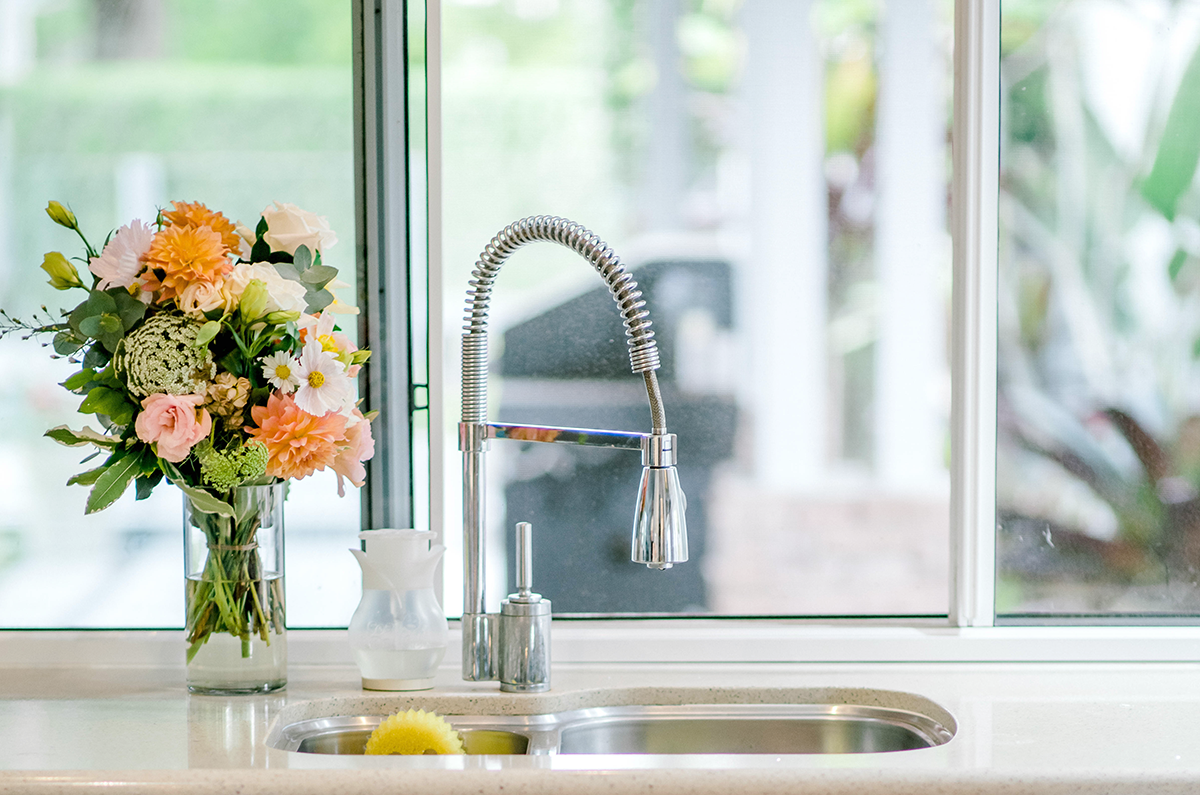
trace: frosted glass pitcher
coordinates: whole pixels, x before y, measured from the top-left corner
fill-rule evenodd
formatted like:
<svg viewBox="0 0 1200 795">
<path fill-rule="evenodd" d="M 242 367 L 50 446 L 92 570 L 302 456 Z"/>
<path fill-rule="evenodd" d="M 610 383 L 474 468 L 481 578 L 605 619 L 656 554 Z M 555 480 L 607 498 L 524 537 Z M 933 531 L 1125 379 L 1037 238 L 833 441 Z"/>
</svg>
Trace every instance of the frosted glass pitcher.
<svg viewBox="0 0 1200 795">
<path fill-rule="evenodd" d="M 365 551 L 351 548 L 363 571 L 363 596 L 349 624 L 349 638 L 355 660 L 360 670 L 364 689 L 391 691 L 432 689 L 434 673 L 444 657 L 448 636 L 448 623 L 433 591 L 434 572 L 445 550 L 445 546 L 433 544 L 435 533 L 410 529 L 378 529 L 360 532 L 359 536 L 365 543 Z"/>
</svg>

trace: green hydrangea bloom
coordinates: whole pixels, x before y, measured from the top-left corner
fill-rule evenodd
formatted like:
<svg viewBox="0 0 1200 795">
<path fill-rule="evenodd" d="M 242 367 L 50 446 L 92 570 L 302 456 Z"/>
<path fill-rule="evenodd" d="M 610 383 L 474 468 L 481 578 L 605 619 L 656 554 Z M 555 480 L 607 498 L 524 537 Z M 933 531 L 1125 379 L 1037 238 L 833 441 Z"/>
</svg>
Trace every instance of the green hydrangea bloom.
<svg viewBox="0 0 1200 795">
<path fill-rule="evenodd" d="M 206 440 L 194 448 L 204 482 L 217 490 L 228 491 L 248 480 L 259 477 L 266 472 L 268 453 L 266 446 L 259 442 L 251 442 L 244 446 L 217 450 Z"/>
<path fill-rule="evenodd" d="M 143 397 L 158 393 L 178 395 L 203 394 L 215 374 L 216 369 L 207 347 L 194 345 L 201 325 L 181 316 L 160 313 L 152 316 L 124 337 L 114 359 L 116 370 L 125 380 L 131 393 L 136 396 Z"/>
</svg>

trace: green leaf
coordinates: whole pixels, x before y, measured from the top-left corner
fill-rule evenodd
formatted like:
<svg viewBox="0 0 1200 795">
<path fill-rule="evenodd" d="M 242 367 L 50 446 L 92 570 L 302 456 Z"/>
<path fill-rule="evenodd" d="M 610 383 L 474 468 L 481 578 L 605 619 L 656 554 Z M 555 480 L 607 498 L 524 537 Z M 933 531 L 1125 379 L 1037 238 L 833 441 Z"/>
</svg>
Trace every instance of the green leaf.
<svg viewBox="0 0 1200 795">
<path fill-rule="evenodd" d="M 104 367 L 111 359 L 111 355 L 106 351 L 102 345 L 93 344 L 89 349 L 83 361 L 84 367 L 96 369 Z"/>
<path fill-rule="evenodd" d="M 59 384 L 70 391 L 76 392 L 89 384 L 95 379 L 96 375 L 95 369 L 85 368 L 68 377 L 65 381 Z"/>
<path fill-rule="evenodd" d="M 1151 205 L 1169 219 L 1174 220 L 1178 200 L 1192 183 L 1200 158 L 1200 46 L 1192 57 L 1180 83 L 1167 119 L 1151 171 L 1140 187 L 1142 194 Z"/>
<path fill-rule="evenodd" d="M 197 509 L 205 513 L 216 514 L 235 519 L 235 512 L 233 507 L 204 490 L 188 486 L 179 479 L 173 478 L 174 484 L 181 489 Z"/>
<path fill-rule="evenodd" d="M 133 455 L 125 455 L 116 461 L 107 465 L 104 472 L 98 478 L 93 489 L 89 495 L 85 510 L 86 514 L 94 513 L 104 509 L 114 502 L 124 493 L 139 470 L 139 456 Z"/>
<path fill-rule="evenodd" d="M 219 320 L 209 320 L 200 327 L 195 340 L 194 346 L 199 348 L 207 345 L 219 332 L 222 325 Z"/>
<path fill-rule="evenodd" d="M 269 245 L 260 237 L 253 245 L 251 249 L 251 262 L 260 262 L 267 261 L 271 253 Z"/>
<path fill-rule="evenodd" d="M 329 266 L 315 265 L 301 273 L 301 281 L 307 285 L 311 285 L 318 289 L 322 288 L 336 277 L 338 273 L 337 269 Z"/>
<path fill-rule="evenodd" d="M 87 341 L 86 337 L 82 337 L 72 330 L 65 330 L 57 333 L 53 339 L 53 347 L 56 353 L 66 356 L 76 353 Z"/>
<path fill-rule="evenodd" d="M 315 290 L 309 289 L 304 296 L 307 304 L 306 311 L 311 314 L 318 313 L 333 302 L 334 296 L 329 292 L 325 290 Z"/>
<path fill-rule="evenodd" d="M 162 479 L 164 474 L 159 470 L 155 469 L 153 473 L 137 477 L 135 481 L 136 492 L 135 499 L 140 500 L 147 499 L 151 494 L 153 489 Z"/>
<path fill-rule="evenodd" d="M 123 324 L 121 318 L 115 314 L 105 314 L 100 316 L 99 321 L 99 330 L 101 334 L 120 334 L 123 330 Z"/>
<path fill-rule="evenodd" d="M 110 292 L 117 306 L 117 313 L 122 325 L 122 330 L 127 332 L 143 318 L 148 306 L 127 292 L 118 288 L 114 288 Z"/>
<path fill-rule="evenodd" d="M 301 245 L 297 247 L 293 257 L 293 262 L 296 270 L 302 274 L 313 264 L 313 258 L 311 250 L 305 245 Z"/>
<path fill-rule="evenodd" d="M 50 429 L 43 435 L 63 445 L 72 447 L 90 444 L 102 447 L 112 448 L 117 446 L 120 440 L 115 437 L 102 434 L 86 426 L 81 431 L 74 431 L 64 424 Z"/>
<path fill-rule="evenodd" d="M 1178 249 L 1175 253 L 1168 265 L 1168 273 L 1172 282 L 1176 281 L 1187 259 L 1187 253 L 1182 249 Z"/>
<path fill-rule="evenodd" d="M 279 262 L 273 264 L 277 273 L 284 278 L 294 281 L 301 281 L 299 270 L 298 272 L 291 262 Z"/>
<path fill-rule="evenodd" d="M 92 413 L 106 415 L 117 425 L 125 425 L 131 420 L 135 407 L 127 400 L 122 392 L 106 387 L 101 386 L 91 389 L 77 411 L 84 414 Z"/>
<path fill-rule="evenodd" d="M 269 229 L 268 224 L 265 217 L 261 217 L 256 227 L 255 234 L 257 239 L 262 239 Z"/>
<path fill-rule="evenodd" d="M 107 461 L 104 465 L 75 475 L 69 478 L 66 485 L 94 485 L 108 467 Z"/>
<path fill-rule="evenodd" d="M 92 290 L 84 304 L 87 316 L 99 315 L 107 313 L 114 313 L 118 310 L 115 300 L 111 295 L 104 291 L 96 290 Z"/>
<path fill-rule="evenodd" d="M 98 336 L 100 332 L 100 316 L 93 315 L 85 317 L 79 322 L 78 327 L 79 333 L 90 338 L 94 338 Z"/>
</svg>

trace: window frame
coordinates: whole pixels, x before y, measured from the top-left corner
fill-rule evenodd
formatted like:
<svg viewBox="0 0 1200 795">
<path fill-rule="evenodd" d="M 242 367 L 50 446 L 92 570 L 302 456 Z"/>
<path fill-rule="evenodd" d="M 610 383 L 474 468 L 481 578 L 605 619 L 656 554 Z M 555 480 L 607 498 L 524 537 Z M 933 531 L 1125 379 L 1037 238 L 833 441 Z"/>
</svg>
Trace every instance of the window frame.
<svg viewBox="0 0 1200 795">
<path fill-rule="evenodd" d="M 1000 0 L 955 0 L 953 159 L 951 224 L 953 259 L 951 366 L 951 567 L 949 612 L 946 618 L 678 618 L 557 620 L 555 661 L 622 662 L 662 662 L 1083 661 L 1176 661 L 1200 659 L 1200 626 L 1124 625 L 1085 626 L 1047 621 L 1037 626 L 995 626 L 996 404 L 1000 61 Z M 408 411 L 429 410 L 429 517 L 432 530 L 444 531 L 440 507 L 445 492 L 441 409 L 443 393 L 441 287 L 440 0 L 425 0 L 428 325 L 427 345 L 428 407 L 414 408 L 409 389 Z M 386 170 L 381 177 L 365 169 L 367 242 L 385 238 L 406 193 L 393 190 L 373 206 L 370 200 L 372 179 L 399 184 L 401 170 L 387 141 L 376 140 Z M 370 494 L 364 494 L 364 521 L 379 528 L 381 519 L 413 518 L 411 497 L 405 514 L 398 504 L 376 513 L 377 489 L 396 483 L 395 448 L 372 464 Z M 408 101 L 406 93 L 385 91 L 373 95 L 383 106 L 364 113 L 367 143 L 371 142 L 371 120 L 408 118 L 388 102 Z M 404 19 L 407 0 L 355 0 L 356 13 L 374 3 L 374 20 Z M 365 60 L 387 84 L 388 64 L 407 63 L 377 39 L 379 49 L 365 51 Z M 377 277 L 370 290 L 409 288 L 410 261 L 404 261 L 404 280 Z M 367 248 L 367 275 L 391 270 Z M 392 257 L 411 252 L 394 236 L 383 249 Z M 378 306 L 367 297 L 368 315 L 381 309 L 396 311 L 394 294 Z M 393 352 L 368 335 L 374 350 Z M 367 392 L 376 400 L 376 381 L 371 381 Z M 391 478 L 374 470 L 393 467 Z M 370 166 L 370 145 L 363 165 Z"/>
</svg>

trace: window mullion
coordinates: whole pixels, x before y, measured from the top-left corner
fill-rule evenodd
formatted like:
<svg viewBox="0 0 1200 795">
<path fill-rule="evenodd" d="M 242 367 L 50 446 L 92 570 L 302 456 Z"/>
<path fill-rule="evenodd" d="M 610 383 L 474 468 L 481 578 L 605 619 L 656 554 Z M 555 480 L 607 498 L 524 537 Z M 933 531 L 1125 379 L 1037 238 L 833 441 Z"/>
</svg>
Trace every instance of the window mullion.
<svg viewBox="0 0 1200 795">
<path fill-rule="evenodd" d="M 999 61 L 1000 0 L 957 0 L 955 11 L 955 62 L 952 203 L 953 268 L 952 411 L 952 497 L 951 622 L 959 626 L 990 626 L 994 625 L 995 553 L 996 344 L 997 208 L 999 165 Z"/>
</svg>

